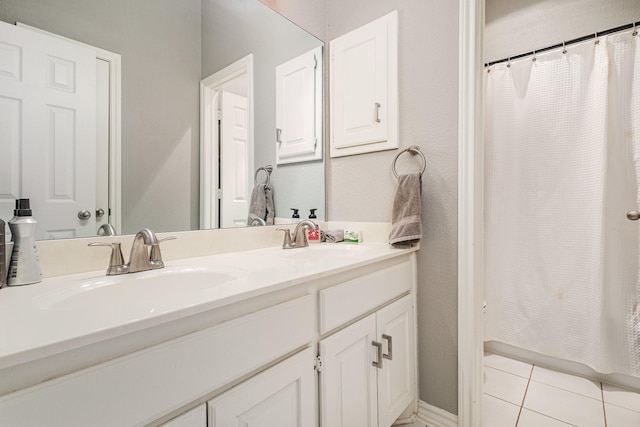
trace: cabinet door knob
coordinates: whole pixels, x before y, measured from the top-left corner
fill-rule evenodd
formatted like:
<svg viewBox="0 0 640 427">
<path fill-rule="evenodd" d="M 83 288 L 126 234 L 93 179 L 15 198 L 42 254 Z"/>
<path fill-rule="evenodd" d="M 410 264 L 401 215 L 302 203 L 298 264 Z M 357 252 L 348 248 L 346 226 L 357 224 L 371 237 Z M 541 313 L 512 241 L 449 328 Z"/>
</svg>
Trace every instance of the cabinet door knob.
<svg viewBox="0 0 640 427">
<path fill-rule="evenodd" d="M 384 334 L 382 334 L 382 339 L 384 339 L 388 341 L 388 352 L 382 356 L 384 359 L 393 360 L 392 340 L 392 336 Z"/>
<path fill-rule="evenodd" d="M 87 220 L 91 218 L 91 212 L 85 209 L 84 209 L 78 212 L 78 218 L 81 220 Z"/>
<path fill-rule="evenodd" d="M 383 358 L 382 343 L 376 341 L 372 341 L 372 345 L 377 348 L 377 360 L 372 362 L 373 366 L 379 369 L 382 369 L 382 360 Z"/>
<path fill-rule="evenodd" d="M 636 211 L 630 211 L 628 212 L 627 213 L 627 218 L 630 220 L 635 221 L 639 219 L 640 219 L 640 212 Z"/>
</svg>

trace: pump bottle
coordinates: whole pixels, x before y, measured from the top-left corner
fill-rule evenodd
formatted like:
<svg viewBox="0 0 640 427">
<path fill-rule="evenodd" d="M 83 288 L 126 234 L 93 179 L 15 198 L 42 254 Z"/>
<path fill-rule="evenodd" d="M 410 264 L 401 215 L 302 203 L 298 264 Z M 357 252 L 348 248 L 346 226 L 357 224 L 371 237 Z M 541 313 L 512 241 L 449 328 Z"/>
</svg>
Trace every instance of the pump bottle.
<svg viewBox="0 0 640 427">
<path fill-rule="evenodd" d="M 13 217 L 8 223 L 12 234 L 13 248 L 8 270 L 7 283 L 8 286 L 14 286 L 31 284 L 40 282 L 42 279 L 42 274 L 35 239 L 35 230 L 38 222 L 31 217 L 32 213 L 29 199 L 17 199 Z"/>
</svg>

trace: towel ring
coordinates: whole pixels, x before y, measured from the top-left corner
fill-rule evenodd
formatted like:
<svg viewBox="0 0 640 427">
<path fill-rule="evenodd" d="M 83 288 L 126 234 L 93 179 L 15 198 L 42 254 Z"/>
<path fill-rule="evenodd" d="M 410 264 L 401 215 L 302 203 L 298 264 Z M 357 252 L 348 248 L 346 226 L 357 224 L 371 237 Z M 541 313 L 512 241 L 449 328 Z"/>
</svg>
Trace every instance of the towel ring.
<svg viewBox="0 0 640 427">
<path fill-rule="evenodd" d="M 413 155 L 419 154 L 422 159 L 422 169 L 420 173 L 420 177 L 425 172 L 426 168 L 426 158 L 417 145 L 413 145 L 399 152 L 394 159 L 393 164 L 392 170 L 395 177 L 400 178 L 396 170 L 396 163 L 401 154 L 407 152 Z"/>
<path fill-rule="evenodd" d="M 264 171 L 267 175 L 265 183 L 266 187 L 269 188 L 270 186 L 270 176 L 273 169 L 272 165 L 266 165 L 268 166 L 261 167 L 257 169 L 254 175 L 254 184 L 257 185 L 257 181 L 258 175 L 260 171 Z"/>
</svg>

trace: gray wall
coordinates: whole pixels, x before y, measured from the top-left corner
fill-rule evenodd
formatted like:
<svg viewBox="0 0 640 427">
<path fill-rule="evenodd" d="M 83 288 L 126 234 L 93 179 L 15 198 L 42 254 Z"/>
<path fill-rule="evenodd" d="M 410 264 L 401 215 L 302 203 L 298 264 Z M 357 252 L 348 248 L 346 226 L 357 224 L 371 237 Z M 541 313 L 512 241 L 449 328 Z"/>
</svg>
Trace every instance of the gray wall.
<svg viewBox="0 0 640 427">
<path fill-rule="evenodd" d="M 133 233 L 144 225 L 156 231 L 175 230 L 187 230 L 198 226 L 199 172 L 199 98 L 200 62 L 200 0 L 138 0 L 134 1 L 122 0 L 1 0 L 0 5 L 0 20 L 12 23 L 17 21 L 120 54 L 122 58 L 122 210 L 125 233 Z"/>
<path fill-rule="evenodd" d="M 495 61 L 560 43 L 596 32 L 623 25 L 640 20 L 640 1 L 635 0 L 486 0 L 485 62 Z"/>
<path fill-rule="evenodd" d="M 428 167 L 423 178 L 423 238 L 418 256 L 418 326 L 420 398 L 428 403 L 457 414 L 457 179 L 458 11 L 457 2 L 449 0 L 421 1 L 413 0 L 326 0 L 326 42 L 395 10 L 399 10 L 399 76 L 400 146 L 419 145 L 427 158 Z M 391 165 L 397 150 L 330 159 L 327 166 L 328 220 L 389 222 L 396 181 L 392 174 Z M 315 34 L 323 17 L 321 7 L 305 9 L 295 0 L 262 0 Z"/>
<path fill-rule="evenodd" d="M 311 208 L 317 208 L 318 219 L 323 220 L 325 209 L 324 161 L 317 161 L 276 166 L 275 149 L 275 67 L 320 45 L 321 41 L 301 29 L 266 6 L 255 0 L 202 0 L 202 78 L 207 77 L 247 55 L 253 52 L 254 68 L 254 87 L 255 133 L 254 164 L 256 168 L 269 164 L 274 166 L 271 180 L 274 193 L 274 203 L 277 217 L 291 217 L 290 208 L 299 208 L 302 219 L 307 217 Z"/>
</svg>

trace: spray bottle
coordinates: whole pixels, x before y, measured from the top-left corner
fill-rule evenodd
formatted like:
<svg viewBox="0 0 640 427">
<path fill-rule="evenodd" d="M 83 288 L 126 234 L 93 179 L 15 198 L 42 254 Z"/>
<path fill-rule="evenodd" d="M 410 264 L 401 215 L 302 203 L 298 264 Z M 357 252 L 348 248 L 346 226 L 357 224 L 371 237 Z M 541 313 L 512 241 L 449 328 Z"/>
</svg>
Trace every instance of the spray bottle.
<svg viewBox="0 0 640 427">
<path fill-rule="evenodd" d="M 35 241 L 35 230 L 38 222 L 31 217 L 32 213 L 29 199 L 17 199 L 13 217 L 8 223 L 12 234 L 13 248 L 9 266 L 7 281 L 7 286 L 14 286 L 31 284 L 41 282 L 42 276 L 37 249 Z"/>
</svg>

